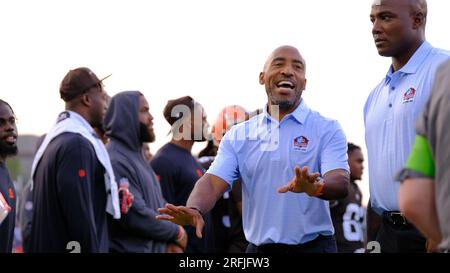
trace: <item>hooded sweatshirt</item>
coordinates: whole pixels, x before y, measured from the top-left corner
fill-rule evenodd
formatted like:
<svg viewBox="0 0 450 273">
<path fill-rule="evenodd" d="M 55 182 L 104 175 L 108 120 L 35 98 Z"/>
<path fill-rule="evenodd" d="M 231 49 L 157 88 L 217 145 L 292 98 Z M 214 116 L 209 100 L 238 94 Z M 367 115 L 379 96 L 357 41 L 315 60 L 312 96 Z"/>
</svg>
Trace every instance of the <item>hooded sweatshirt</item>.
<svg viewBox="0 0 450 273">
<path fill-rule="evenodd" d="M 107 147 L 117 182 L 128 180 L 130 192 L 135 196 L 131 207 L 127 213 L 122 215 L 120 221 L 109 218 L 110 234 L 110 251 L 119 252 L 164 253 L 168 243 L 175 242 L 178 234 L 178 225 L 167 221 L 159 221 L 154 218 L 158 215 L 157 208 L 163 207 L 166 202 L 163 197 L 160 186 L 152 169 L 141 153 L 142 142 L 140 138 L 139 105 L 139 97 L 141 93 L 137 91 L 126 91 L 115 95 L 112 99 L 105 118 L 106 135 L 111 139 Z"/>
</svg>

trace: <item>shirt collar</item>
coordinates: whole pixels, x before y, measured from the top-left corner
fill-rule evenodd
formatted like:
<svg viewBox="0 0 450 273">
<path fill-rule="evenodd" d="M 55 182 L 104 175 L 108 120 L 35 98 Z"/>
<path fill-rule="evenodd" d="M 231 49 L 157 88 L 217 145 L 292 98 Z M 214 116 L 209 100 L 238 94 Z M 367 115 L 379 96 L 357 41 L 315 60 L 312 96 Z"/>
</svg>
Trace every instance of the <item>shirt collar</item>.
<svg viewBox="0 0 450 273">
<path fill-rule="evenodd" d="M 292 118 L 301 124 L 304 124 L 307 117 L 310 111 L 310 109 L 307 105 L 304 99 L 302 98 L 300 103 L 294 111 L 283 118 L 283 120 L 285 120 L 289 118 Z M 263 113 L 260 120 L 260 123 L 262 123 L 270 121 L 277 121 L 271 117 L 267 110 L 268 106 L 267 103 L 263 109 Z"/>
<path fill-rule="evenodd" d="M 92 134 L 94 136 L 98 137 L 93 128 L 87 121 L 86 119 L 85 119 L 79 114 L 73 111 L 67 110 L 64 112 L 68 112 L 71 118 L 72 118 L 78 121 L 84 128 L 88 130 L 88 132 Z"/>
<path fill-rule="evenodd" d="M 422 44 L 415 52 L 409 60 L 406 65 L 405 65 L 399 70 L 398 71 L 402 73 L 409 74 L 415 74 L 426 58 L 429 54 L 431 52 L 432 48 L 431 44 L 426 41 L 422 43 Z M 386 77 L 390 79 L 395 72 L 393 70 L 393 66 L 391 65 L 387 74 Z"/>
</svg>

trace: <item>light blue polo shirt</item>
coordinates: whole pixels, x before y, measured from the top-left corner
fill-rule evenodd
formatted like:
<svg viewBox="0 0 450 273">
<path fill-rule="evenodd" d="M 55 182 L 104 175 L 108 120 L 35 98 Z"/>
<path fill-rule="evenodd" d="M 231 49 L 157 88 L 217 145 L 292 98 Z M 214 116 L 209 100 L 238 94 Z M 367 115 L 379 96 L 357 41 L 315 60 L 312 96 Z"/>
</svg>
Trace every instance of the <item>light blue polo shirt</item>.
<svg viewBox="0 0 450 273">
<path fill-rule="evenodd" d="M 337 121 L 325 118 L 318 113 L 309 109 L 303 99 L 294 112 L 286 116 L 279 122 L 271 117 L 266 111 L 244 123 L 235 126 L 226 134 L 221 142 L 217 156 L 208 172 L 225 180 L 230 186 L 237 178 L 242 177 L 243 199 L 243 224 L 244 232 L 248 241 L 256 245 L 271 243 L 298 244 L 314 240 L 319 234 L 331 236 L 334 232 L 329 210 L 328 202 L 314 197 L 310 197 L 304 193 L 290 193 L 281 194 L 277 192 L 278 188 L 286 183 L 294 177 L 294 166 L 307 166 L 311 172 L 319 172 L 323 175 L 329 171 L 336 169 L 343 169 L 348 171 L 347 154 L 347 142 L 343 131 Z"/>
<path fill-rule="evenodd" d="M 399 211 L 398 194 L 400 183 L 395 182 L 395 177 L 405 164 L 415 138 L 415 123 L 429 97 L 436 70 L 443 61 L 449 59 L 450 52 L 433 48 L 428 42 L 424 42 L 417 50 L 404 67 L 394 73 L 391 66 L 386 76 L 370 94 L 364 107 L 365 137 L 368 153 L 370 196 L 372 208 L 380 215 L 383 211 Z"/>
</svg>

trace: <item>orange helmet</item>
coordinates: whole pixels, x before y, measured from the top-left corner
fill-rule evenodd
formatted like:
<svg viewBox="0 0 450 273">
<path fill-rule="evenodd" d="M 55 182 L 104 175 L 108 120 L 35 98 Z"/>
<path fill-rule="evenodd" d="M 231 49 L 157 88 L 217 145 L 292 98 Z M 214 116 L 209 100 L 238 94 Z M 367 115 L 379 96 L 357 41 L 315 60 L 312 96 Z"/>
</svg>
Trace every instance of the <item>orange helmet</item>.
<svg viewBox="0 0 450 273">
<path fill-rule="evenodd" d="M 217 146 L 219 145 L 222 138 L 225 134 L 232 126 L 242 122 L 248 119 L 248 114 L 246 110 L 242 107 L 237 105 L 231 105 L 233 106 L 228 106 L 222 109 L 220 113 L 213 124 L 211 133 L 214 141 Z"/>
</svg>

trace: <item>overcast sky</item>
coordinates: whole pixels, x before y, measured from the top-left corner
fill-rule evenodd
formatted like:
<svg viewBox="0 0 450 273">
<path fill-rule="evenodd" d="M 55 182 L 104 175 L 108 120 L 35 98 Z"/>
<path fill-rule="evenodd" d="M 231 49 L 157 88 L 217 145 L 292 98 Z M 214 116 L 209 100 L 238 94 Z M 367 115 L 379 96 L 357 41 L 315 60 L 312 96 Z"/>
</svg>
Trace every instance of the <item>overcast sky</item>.
<svg viewBox="0 0 450 273">
<path fill-rule="evenodd" d="M 303 97 L 311 108 L 339 121 L 346 133 L 348 140 L 364 147 L 363 106 L 370 91 L 384 76 L 391 60 L 378 56 L 372 38 L 369 16 L 372 0 L 260 0 L 256 1 L 234 0 L 185 0 L 143 1 L 85 0 L 68 1 L 62 0 L 16 0 L 0 2 L 0 97 L 11 104 L 19 119 L 18 129 L 20 133 L 44 134 L 48 130 L 64 107 L 58 91 L 60 82 L 68 70 L 81 66 L 88 66 L 100 77 L 112 73 L 112 77 L 105 81 L 106 89 L 110 96 L 125 90 L 140 90 L 147 97 L 153 114 L 157 140 L 151 147 L 153 153 L 168 140 L 167 134 L 169 127 L 161 114 L 167 100 L 190 94 L 205 107 L 211 124 L 223 106 L 238 103 L 249 110 L 261 108 L 267 100 L 264 87 L 258 84 L 258 77 L 266 58 L 274 48 L 286 44 L 296 46 L 306 60 L 308 83 Z M 429 12 L 426 36 L 433 46 L 450 49 L 449 19 L 450 0 L 428 0 Z M 202 145 L 196 145 L 195 150 L 200 149 Z"/>
</svg>

